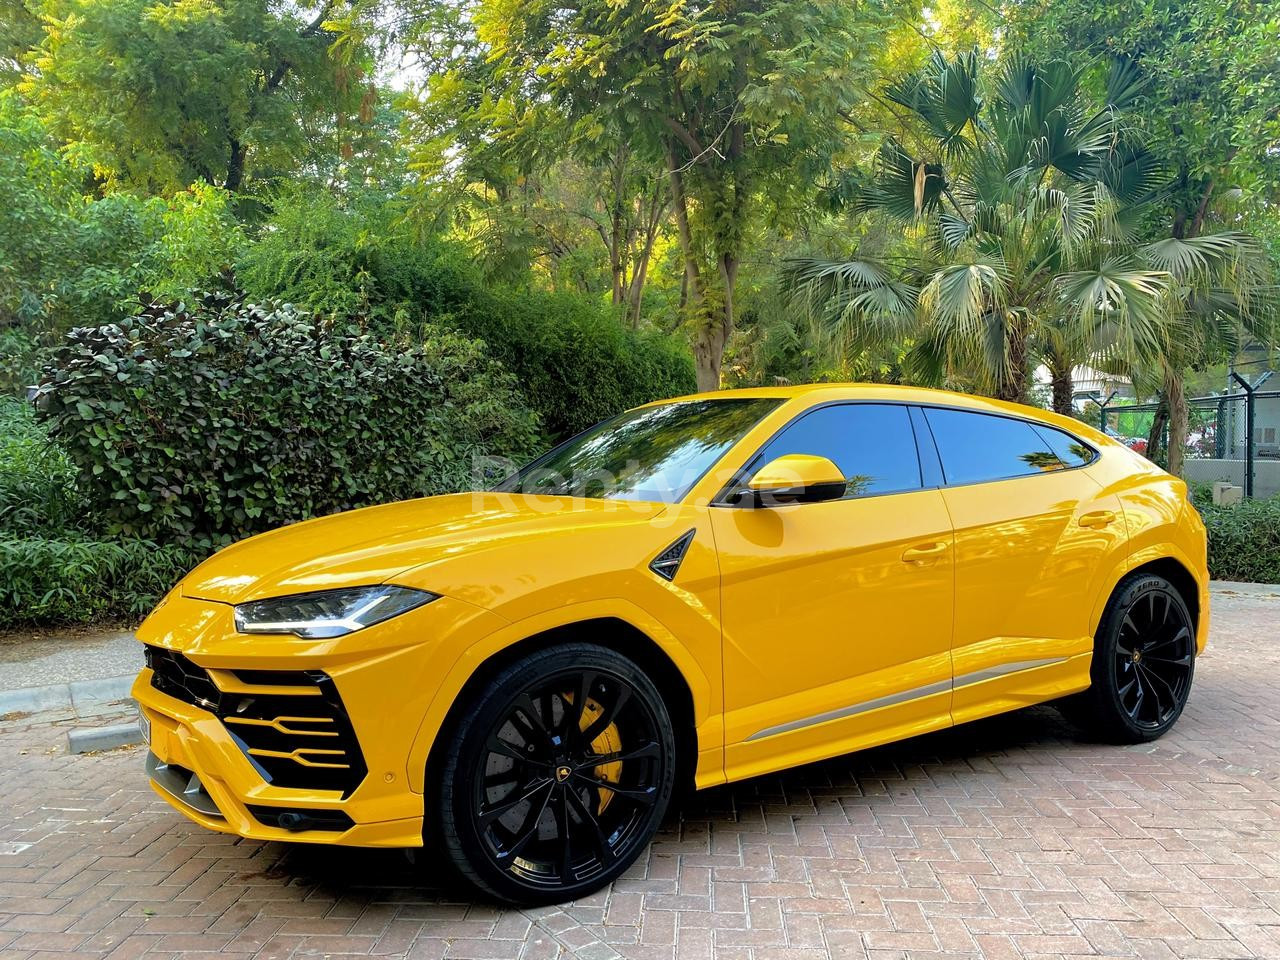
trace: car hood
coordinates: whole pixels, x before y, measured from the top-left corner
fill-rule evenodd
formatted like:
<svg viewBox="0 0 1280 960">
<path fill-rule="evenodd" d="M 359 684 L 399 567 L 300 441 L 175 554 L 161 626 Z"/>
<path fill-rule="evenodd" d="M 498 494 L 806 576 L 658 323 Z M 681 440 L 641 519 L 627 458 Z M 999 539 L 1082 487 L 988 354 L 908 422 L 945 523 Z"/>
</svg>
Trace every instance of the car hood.
<svg viewBox="0 0 1280 960">
<path fill-rule="evenodd" d="M 370 507 L 290 525 L 234 544 L 201 563 L 181 583 L 182 596 L 233 604 L 252 599 L 389 581 L 413 567 L 445 560 L 451 555 L 488 547 L 503 539 L 544 536 L 550 532 L 650 519 L 663 513 L 665 504 L 492 493 L 461 493 Z"/>
</svg>

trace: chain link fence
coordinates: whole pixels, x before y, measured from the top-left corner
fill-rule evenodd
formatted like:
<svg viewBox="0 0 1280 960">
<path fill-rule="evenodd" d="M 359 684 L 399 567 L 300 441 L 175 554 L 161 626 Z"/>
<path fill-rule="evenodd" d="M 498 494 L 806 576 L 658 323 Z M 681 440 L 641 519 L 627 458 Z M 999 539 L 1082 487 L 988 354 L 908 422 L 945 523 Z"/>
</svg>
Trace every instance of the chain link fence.
<svg viewBox="0 0 1280 960">
<path fill-rule="evenodd" d="M 1241 378 L 1239 392 L 1190 399 L 1188 429 L 1184 449 L 1184 478 L 1190 483 L 1208 486 L 1223 480 L 1241 488 L 1246 497 L 1266 498 L 1280 493 L 1280 390 L 1257 390 Z M 1100 406 L 1100 428 L 1162 465 L 1168 464 L 1168 413 L 1157 403 L 1131 404 L 1105 403 Z"/>
</svg>

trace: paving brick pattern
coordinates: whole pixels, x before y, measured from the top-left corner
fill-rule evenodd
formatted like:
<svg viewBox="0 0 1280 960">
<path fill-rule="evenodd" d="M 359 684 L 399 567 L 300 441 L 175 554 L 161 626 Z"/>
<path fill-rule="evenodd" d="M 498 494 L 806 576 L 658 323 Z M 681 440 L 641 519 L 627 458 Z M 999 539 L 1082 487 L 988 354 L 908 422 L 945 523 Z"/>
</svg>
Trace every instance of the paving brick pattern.
<svg viewBox="0 0 1280 960">
<path fill-rule="evenodd" d="M 1216 596 L 1212 647 L 1199 663 L 1191 704 L 1175 731 L 1155 745 L 1131 749 L 1080 743 L 1053 711 L 1042 708 L 702 794 L 671 820 L 642 861 L 610 889 L 561 908 L 514 911 L 475 901 L 445 881 L 437 862 L 425 855 L 414 866 L 404 854 L 256 843 L 204 833 L 169 810 L 145 787 L 139 749 L 68 757 L 63 727 L 8 718 L 0 731 L 0 958 L 259 958 L 269 960 L 347 955 L 428 958 L 772 958 L 1095 957 L 1280 959 L 1280 597 Z"/>
</svg>

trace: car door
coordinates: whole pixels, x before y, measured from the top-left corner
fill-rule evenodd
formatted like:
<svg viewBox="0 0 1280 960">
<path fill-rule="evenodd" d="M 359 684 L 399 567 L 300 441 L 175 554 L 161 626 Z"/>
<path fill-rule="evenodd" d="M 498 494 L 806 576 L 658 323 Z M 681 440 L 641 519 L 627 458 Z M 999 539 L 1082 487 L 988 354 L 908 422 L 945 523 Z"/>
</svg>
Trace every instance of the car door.
<svg viewBox="0 0 1280 960">
<path fill-rule="evenodd" d="M 956 723 L 1061 695 L 1087 686 L 1092 645 L 1091 618 L 1101 579 L 1114 565 L 1114 555 L 1127 549 L 1127 534 L 1118 497 L 1106 495 L 1087 467 L 1098 454 L 1066 432 L 1018 418 L 957 409 L 928 407 L 924 411 L 947 484 L 942 492 L 955 530 L 955 603 L 953 716 Z"/>
<path fill-rule="evenodd" d="M 710 509 L 721 570 L 727 772 L 732 780 L 949 725 L 953 581 L 951 525 L 935 475 L 922 473 L 910 408 L 899 404 L 860 402 L 820 406 L 801 415 L 765 444 L 743 472 L 745 477 L 780 455 L 807 454 L 830 458 L 850 484 L 844 499 L 767 507 L 723 504 Z"/>
</svg>

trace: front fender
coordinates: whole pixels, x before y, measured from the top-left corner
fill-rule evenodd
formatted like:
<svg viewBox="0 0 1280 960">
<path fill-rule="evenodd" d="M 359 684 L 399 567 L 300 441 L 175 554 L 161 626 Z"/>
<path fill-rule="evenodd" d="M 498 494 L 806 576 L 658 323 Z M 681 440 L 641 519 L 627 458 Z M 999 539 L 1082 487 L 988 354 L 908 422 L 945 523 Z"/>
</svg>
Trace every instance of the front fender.
<svg viewBox="0 0 1280 960">
<path fill-rule="evenodd" d="M 650 638 L 669 657 L 686 681 L 692 697 L 698 752 L 696 781 L 699 788 L 724 782 L 723 759 L 723 715 L 720 686 L 712 681 L 712 665 L 707 663 L 706 650 L 696 651 L 676 637 L 678 633 L 648 611 L 628 599 L 616 597 L 562 605 L 503 626 L 461 650 L 442 679 L 420 725 L 408 757 L 406 774 L 411 788 L 418 793 L 424 792 L 426 766 L 430 750 L 449 712 L 466 683 L 488 659 L 528 637 L 588 620 L 607 618 L 621 620 Z M 714 668 L 718 668 L 718 630 L 716 634 Z"/>
</svg>

